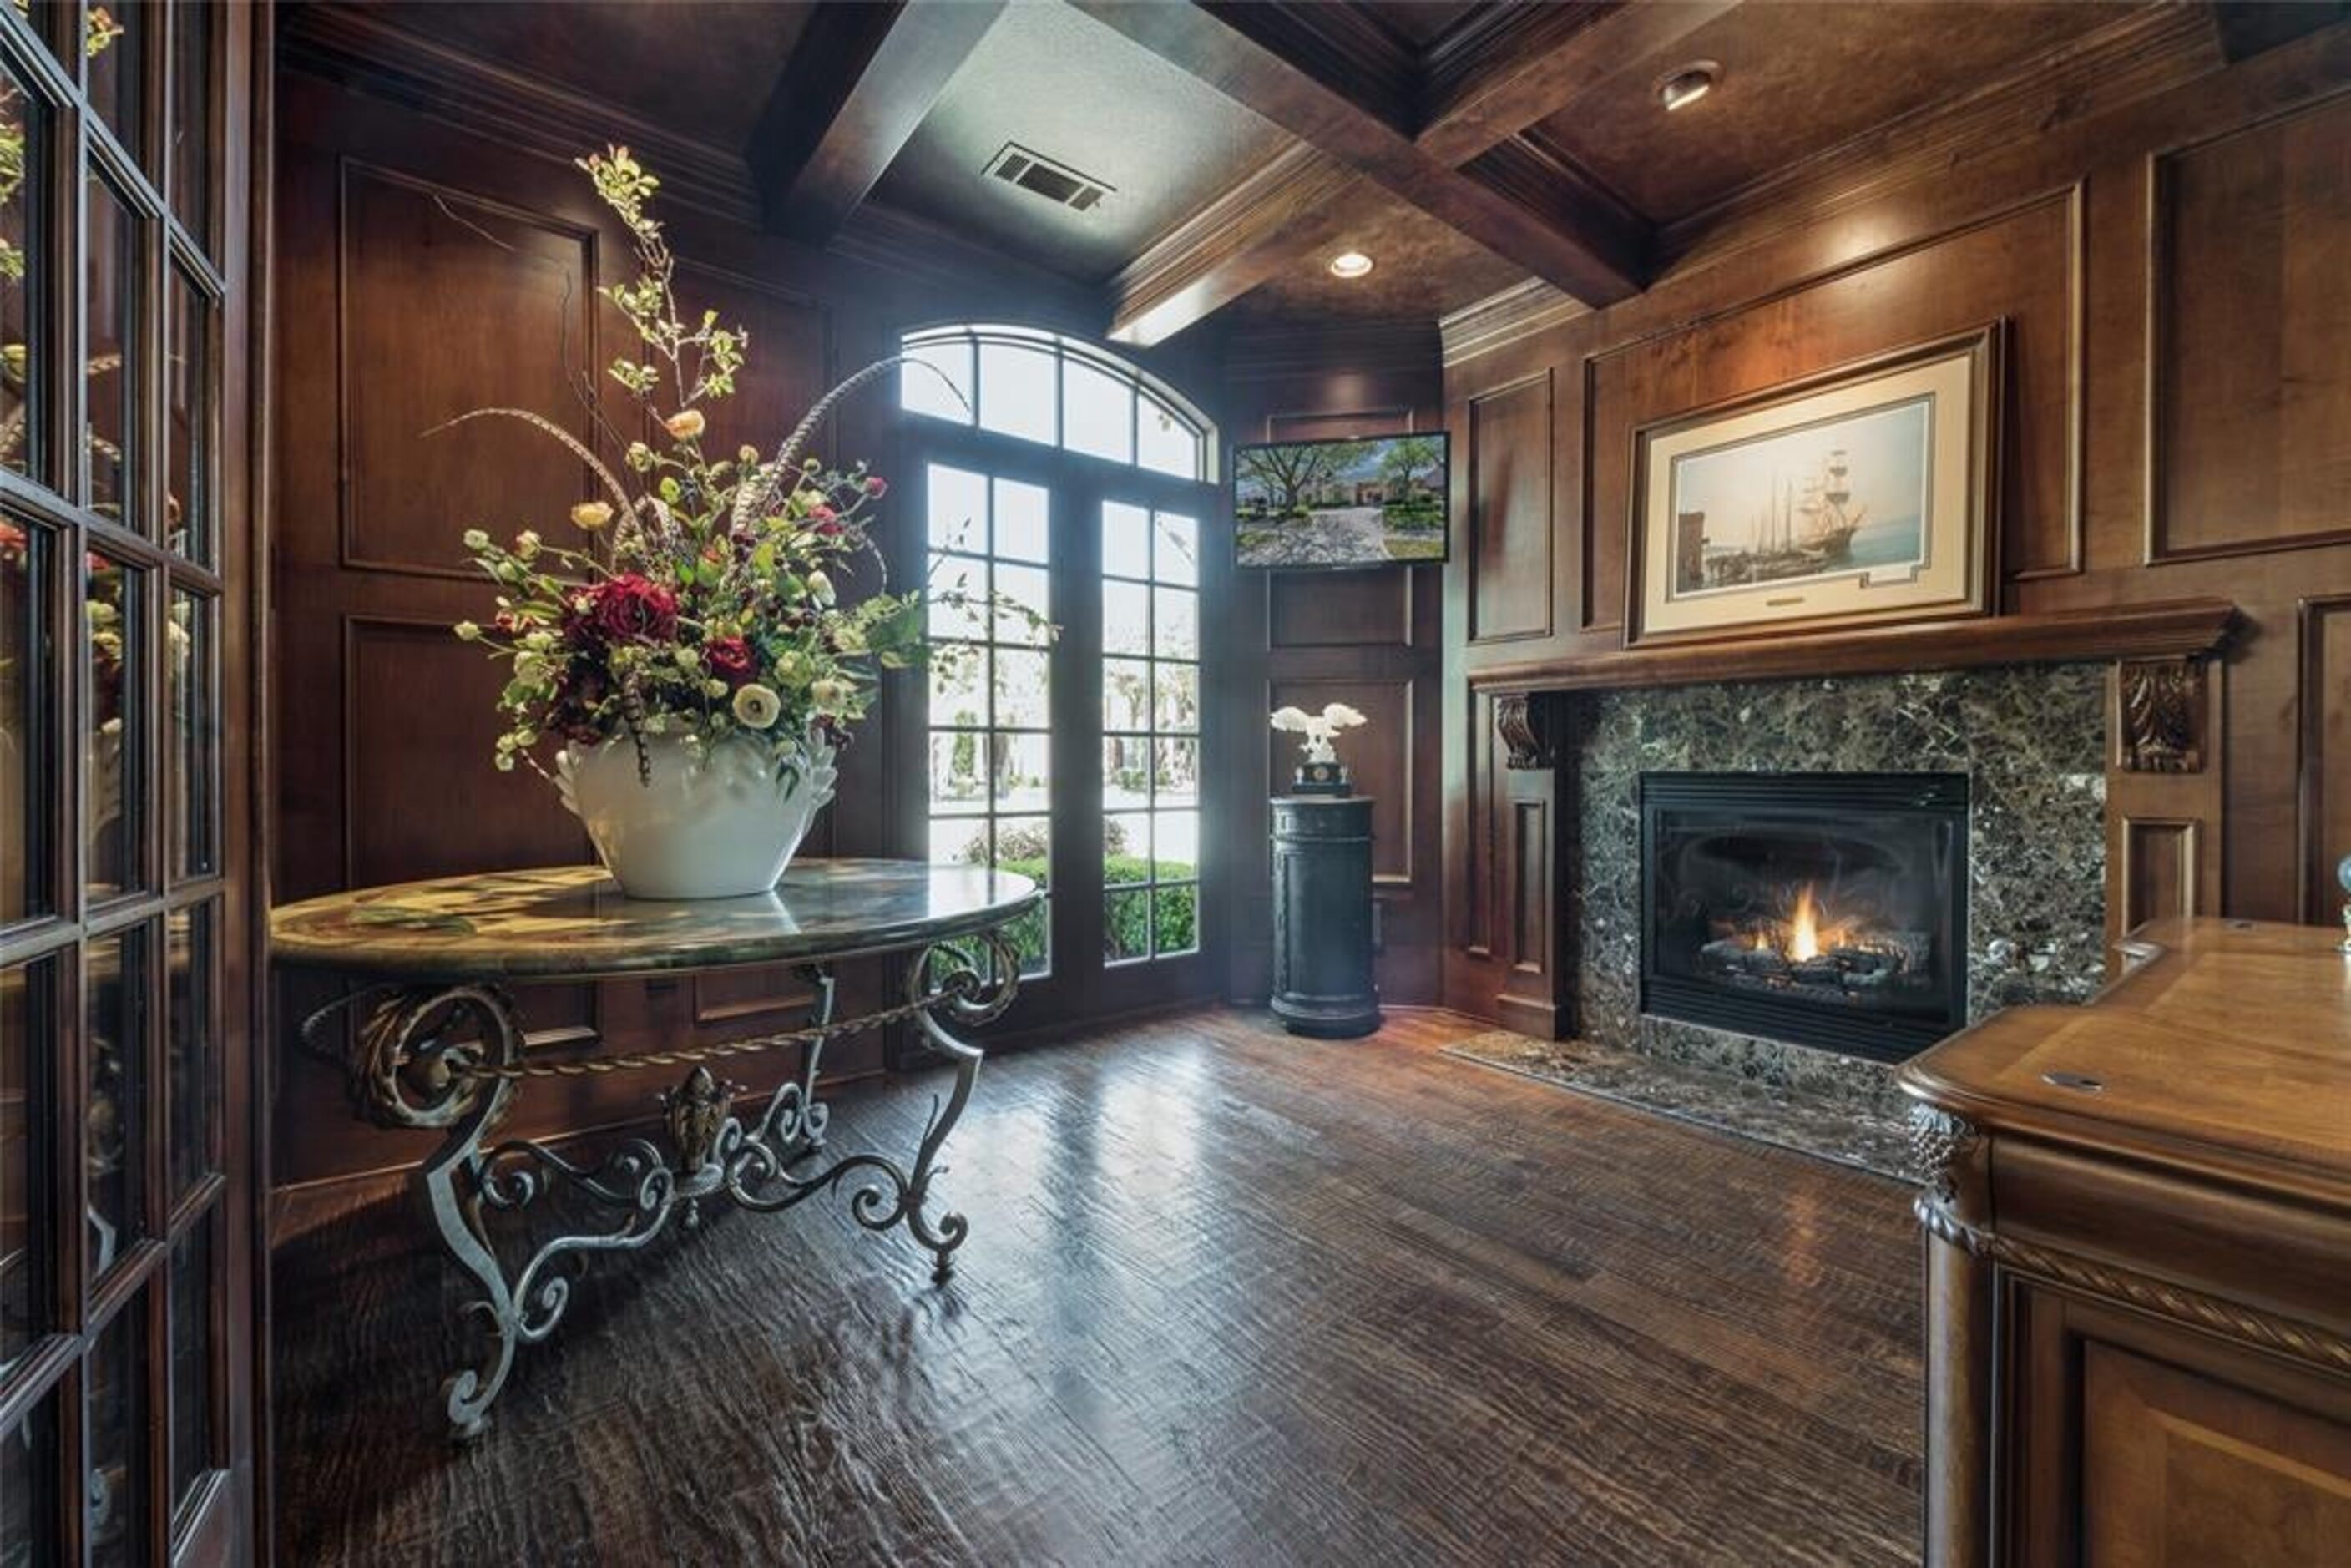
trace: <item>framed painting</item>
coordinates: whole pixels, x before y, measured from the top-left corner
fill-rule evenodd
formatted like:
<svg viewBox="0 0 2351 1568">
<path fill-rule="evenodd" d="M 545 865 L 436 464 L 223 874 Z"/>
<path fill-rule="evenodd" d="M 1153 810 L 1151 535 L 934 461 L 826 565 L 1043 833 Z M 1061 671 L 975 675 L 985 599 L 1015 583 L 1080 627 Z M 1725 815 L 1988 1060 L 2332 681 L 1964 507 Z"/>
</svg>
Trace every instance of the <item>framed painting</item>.
<svg viewBox="0 0 2351 1568">
<path fill-rule="evenodd" d="M 1876 623 L 1985 615 L 1995 607 L 2001 323 L 1959 336 L 1915 346 L 1750 397 L 1679 414 L 1635 431 L 1627 642 L 1633 644 L 1777 635 Z"/>
</svg>

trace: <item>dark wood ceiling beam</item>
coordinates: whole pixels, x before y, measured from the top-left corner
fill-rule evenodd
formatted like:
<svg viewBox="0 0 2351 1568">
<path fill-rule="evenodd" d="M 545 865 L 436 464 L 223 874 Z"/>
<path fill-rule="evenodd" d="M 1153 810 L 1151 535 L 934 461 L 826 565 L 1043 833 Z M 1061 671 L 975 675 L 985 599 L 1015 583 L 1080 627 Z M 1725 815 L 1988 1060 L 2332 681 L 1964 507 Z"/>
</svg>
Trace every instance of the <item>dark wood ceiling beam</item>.
<svg viewBox="0 0 2351 1568">
<path fill-rule="evenodd" d="M 1596 16 L 1552 6 L 1510 7 L 1479 37 L 1455 47 L 1466 58 L 1455 64 L 1433 58 L 1425 108 L 1427 119 L 1416 136 L 1421 147 L 1441 162 L 1460 165 L 1565 108 L 1598 84 L 1632 66 L 1649 66 L 1696 31 L 1735 9 L 1740 0 L 1635 0 Z"/>
<path fill-rule="evenodd" d="M 813 244 L 825 244 L 878 182 L 1002 10 L 1003 0 L 823 0 L 814 8 L 759 120 L 746 156 L 758 187 L 768 228 Z"/>
<path fill-rule="evenodd" d="M 1178 4 L 1138 5 L 1114 0 L 1074 0 L 1079 8 L 1476 242 L 1591 305 L 1606 305 L 1638 293 L 1644 276 L 1648 225 L 1608 213 L 1591 201 L 1588 186 L 1550 191 L 1515 178 L 1507 191 L 1456 168 L 1420 146 L 1412 135 L 1225 19 L 1229 7 Z M 1514 175 L 1532 175 L 1541 160 L 1520 160 L 1511 165 Z"/>
<path fill-rule="evenodd" d="M 1225 192 L 1211 204 L 1159 238 L 1112 281 L 1111 340 L 1146 347 L 1155 345 L 1232 302 L 1306 256 L 1334 244 L 1356 215 L 1367 186 L 1363 178 L 1309 145 L 1299 141 Z"/>
</svg>

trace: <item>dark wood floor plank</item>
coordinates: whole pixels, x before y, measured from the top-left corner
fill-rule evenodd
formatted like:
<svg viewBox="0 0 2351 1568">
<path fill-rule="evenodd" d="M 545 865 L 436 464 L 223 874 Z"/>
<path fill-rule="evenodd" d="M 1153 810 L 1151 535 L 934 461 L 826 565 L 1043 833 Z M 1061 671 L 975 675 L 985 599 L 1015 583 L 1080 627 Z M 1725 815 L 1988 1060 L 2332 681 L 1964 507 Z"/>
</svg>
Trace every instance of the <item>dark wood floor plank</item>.
<svg viewBox="0 0 2351 1568">
<path fill-rule="evenodd" d="M 291 1561 L 960 1563 L 1910 1562 L 1916 1555 L 1919 1425 L 1916 1246 L 1904 1190 L 1892 1183 L 1438 1056 L 1467 1025 L 1405 1014 L 1367 1042 L 1294 1041 L 1253 1015 L 1215 1011 L 990 1061 L 940 1185 L 975 1223 L 953 1284 L 935 1289 L 903 1239 L 868 1237 L 833 1203 L 778 1220 L 728 1214 L 695 1237 L 589 1274 L 556 1341 L 528 1349 L 481 1446 L 453 1452 L 432 1418 L 431 1391 L 465 1341 L 447 1321 L 463 1292 L 430 1252 L 405 1195 L 329 1188 L 286 1207 L 278 1257 L 279 1545 Z M 912 1143 L 934 1090 L 917 1078 L 843 1096 L 835 1141 Z"/>
</svg>

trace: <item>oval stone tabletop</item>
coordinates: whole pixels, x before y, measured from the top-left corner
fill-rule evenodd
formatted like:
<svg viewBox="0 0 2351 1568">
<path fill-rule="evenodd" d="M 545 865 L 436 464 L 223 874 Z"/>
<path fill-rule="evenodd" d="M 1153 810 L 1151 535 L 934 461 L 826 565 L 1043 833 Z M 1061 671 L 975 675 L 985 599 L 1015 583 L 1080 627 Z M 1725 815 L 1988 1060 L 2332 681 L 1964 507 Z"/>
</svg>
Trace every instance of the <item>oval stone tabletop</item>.
<svg viewBox="0 0 2351 1568">
<path fill-rule="evenodd" d="M 507 977 L 582 978 L 759 963 L 822 961 L 910 948 L 998 926 L 1038 906 L 1043 896 L 1030 879 L 1001 870 L 889 860 L 807 860 L 791 865 L 772 893 L 728 899 L 671 901 L 629 899 L 600 866 L 572 866 L 483 873 L 354 890 L 278 907 L 271 918 L 275 959 L 283 965 L 388 979 L 448 982 Z"/>
</svg>

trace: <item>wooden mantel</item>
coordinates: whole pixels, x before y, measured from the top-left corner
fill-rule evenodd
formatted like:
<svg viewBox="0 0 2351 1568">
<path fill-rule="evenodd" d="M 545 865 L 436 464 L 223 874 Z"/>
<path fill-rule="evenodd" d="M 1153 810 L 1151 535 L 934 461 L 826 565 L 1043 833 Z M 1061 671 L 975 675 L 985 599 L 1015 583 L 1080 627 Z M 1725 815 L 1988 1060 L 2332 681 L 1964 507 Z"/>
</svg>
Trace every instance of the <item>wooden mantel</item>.
<svg viewBox="0 0 2351 1568">
<path fill-rule="evenodd" d="M 2217 597 L 2146 604 L 1860 629 L 1769 642 L 1684 643 L 1488 665 L 1468 673 L 1474 690 L 1534 692 L 1649 687 L 1822 675 L 1921 672 L 2000 664 L 2199 658 L 2220 651 L 2240 617 L 2233 602 Z"/>
</svg>

